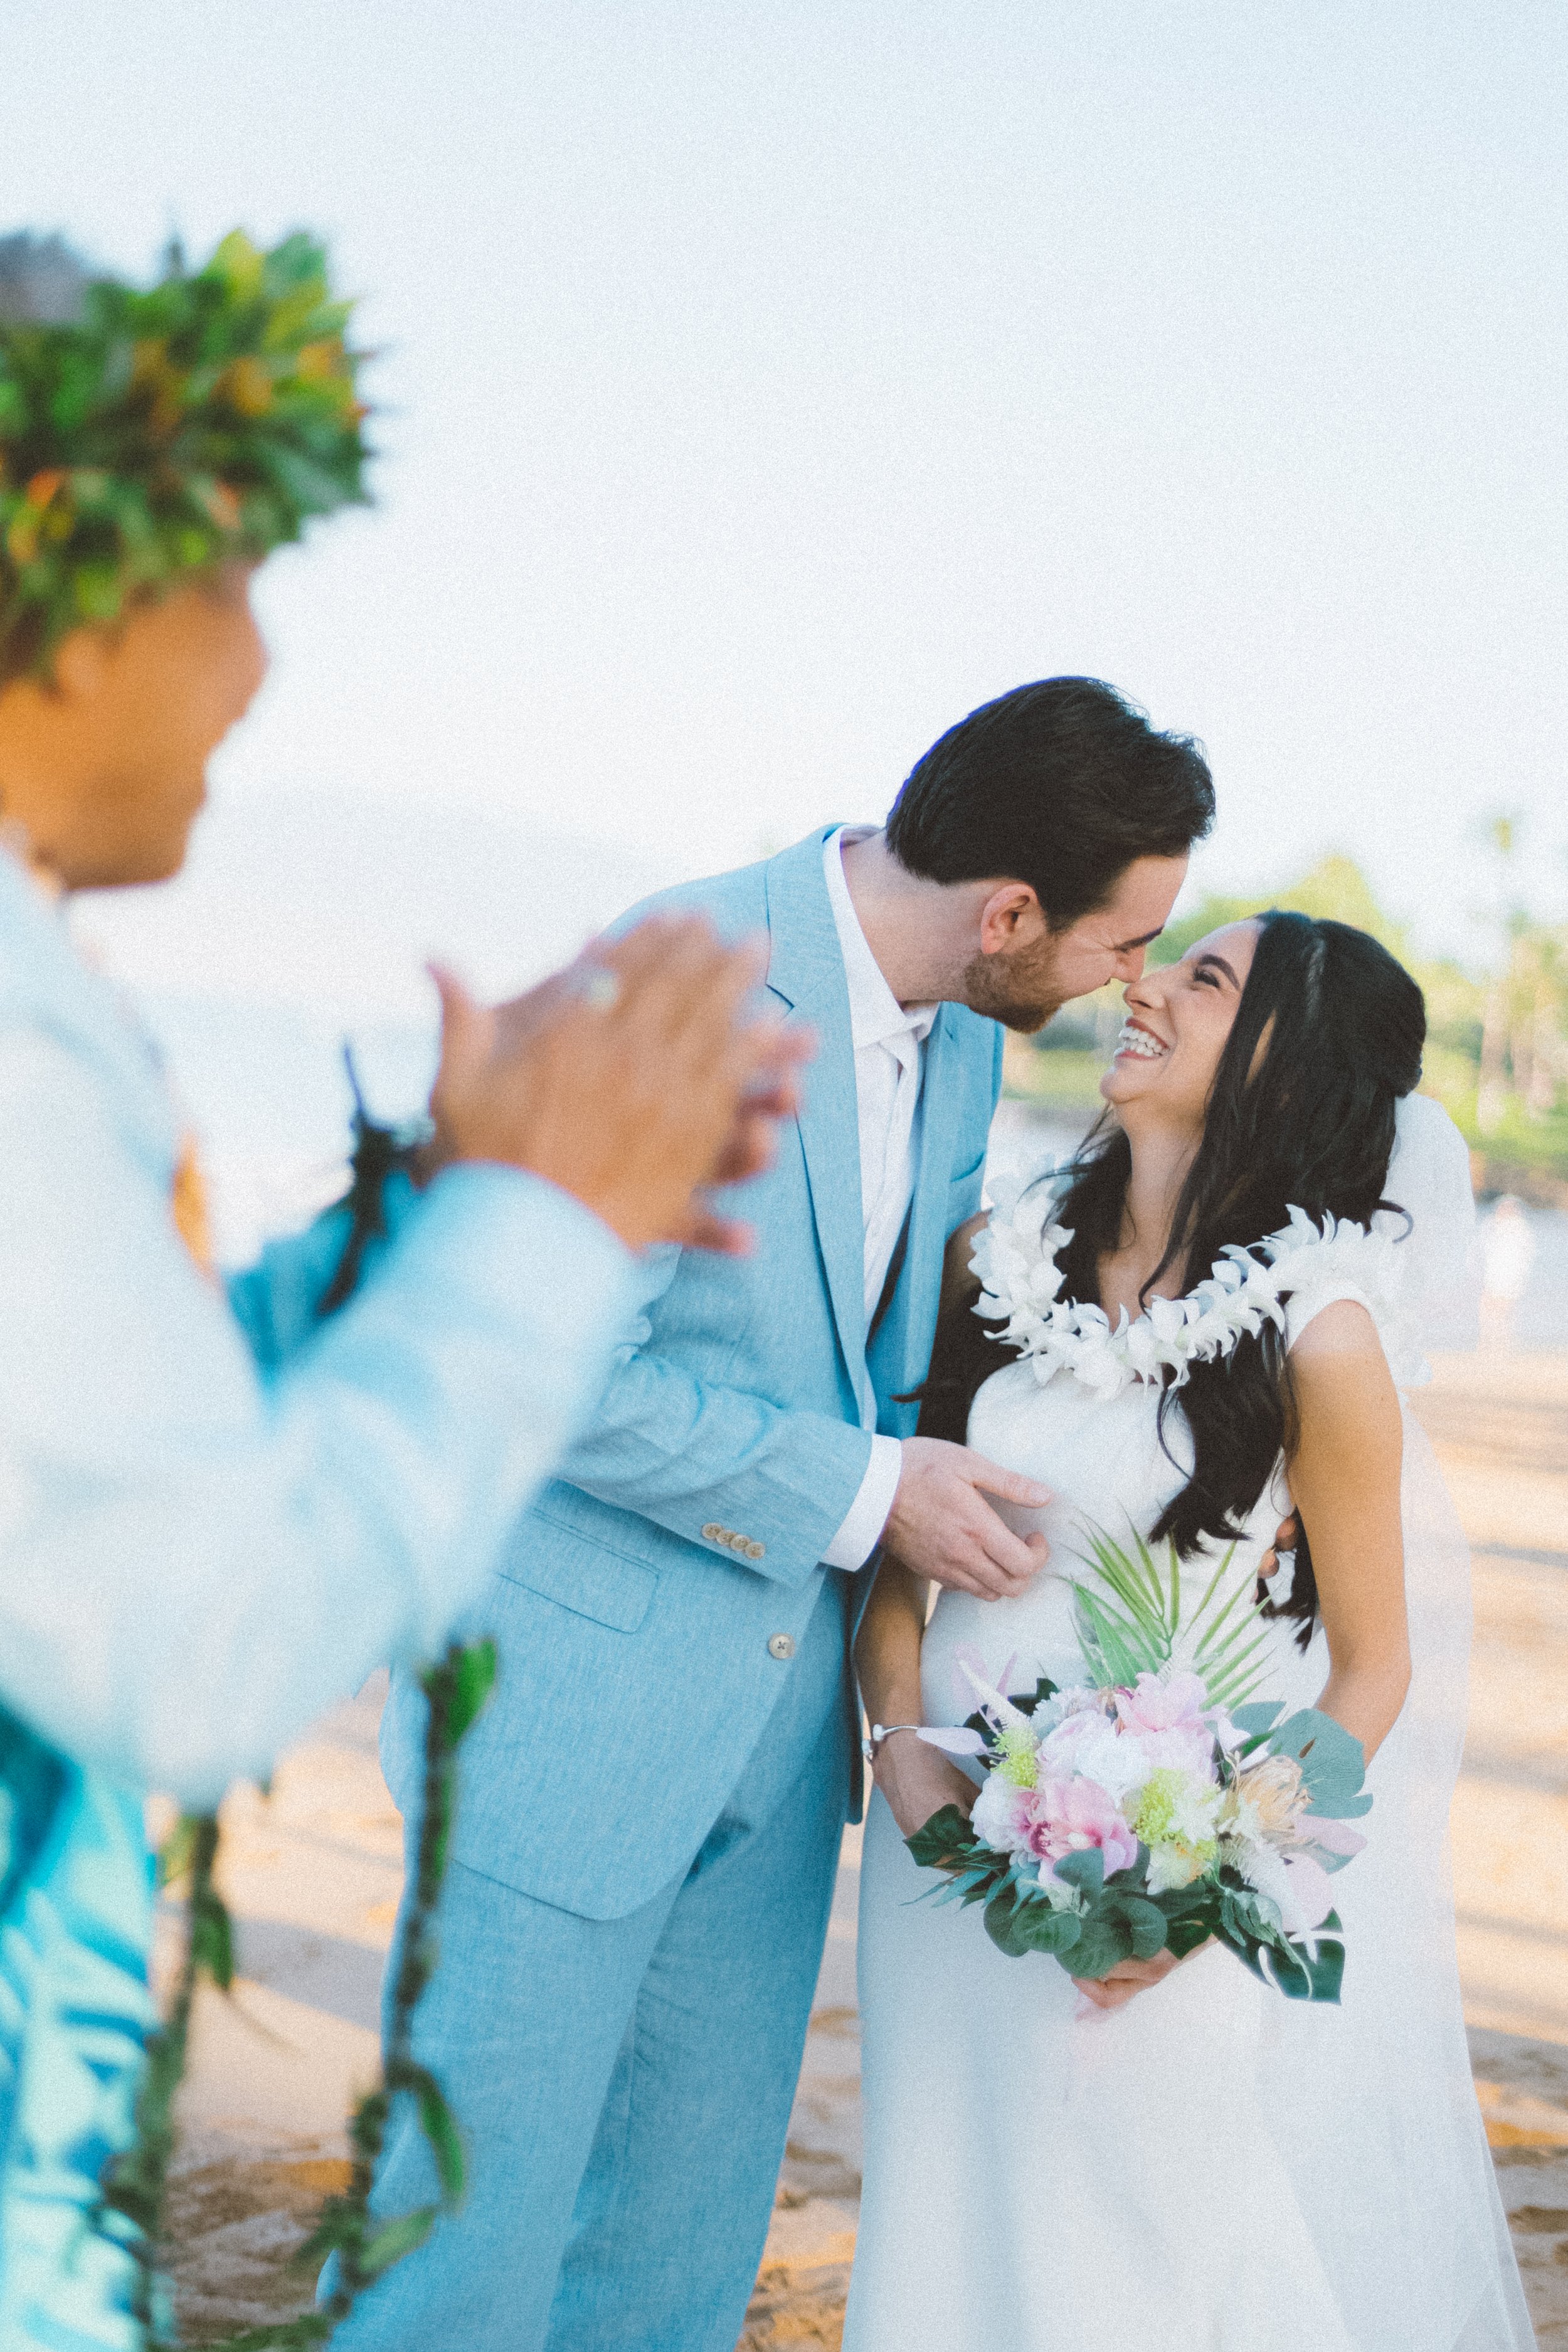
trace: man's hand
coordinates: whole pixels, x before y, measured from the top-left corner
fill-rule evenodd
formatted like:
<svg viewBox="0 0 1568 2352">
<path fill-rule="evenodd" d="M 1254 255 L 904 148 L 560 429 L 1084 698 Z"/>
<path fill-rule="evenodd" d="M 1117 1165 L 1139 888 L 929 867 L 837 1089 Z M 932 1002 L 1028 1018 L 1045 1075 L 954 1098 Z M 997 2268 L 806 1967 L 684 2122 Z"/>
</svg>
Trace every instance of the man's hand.
<svg viewBox="0 0 1568 2352">
<path fill-rule="evenodd" d="M 573 966 L 502 1007 L 479 1007 L 448 972 L 434 971 L 443 1009 L 442 1057 L 430 1103 L 436 1131 L 428 1168 L 460 1160 L 497 1161 L 527 1169 L 574 1194 L 637 1251 L 661 1240 L 738 1254 L 750 1244 L 746 1228 L 715 1216 L 701 1196 L 709 1186 L 743 1181 L 769 1164 L 777 1121 L 797 1108 L 796 1070 L 814 1050 L 809 1035 L 773 1018 L 744 1022 L 741 1006 L 766 967 L 763 943 L 727 949 L 703 919 L 650 919 L 614 942 L 597 942 Z"/>
<path fill-rule="evenodd" d="M 1300 1521 L 1297 1514 L 1293 1512 L 1279 1526 L 1270 1546 L 1260 1560 L 1258 1572 L 1259 1584 L 1264 1586 L 1278 1571 L 1280 1553 L 1293 1553 L 1300 1539 Z"/>
<path fill-rule="evenodd" d="M 946 1805 L 956 1804 L 968 1815 L 979 1792 L 975 1784 L 941 1752 L 905 1729 L 884 1740 L 879 1747 L 873 1769 L 875 1783 L 883 1795 L 903 1836 L 910 1837 Z"/>
<path fill-rule="evenodd" d="M 1052 1499 L 1050 1491 L 1032 1479 L 996 1465 L 970 1448 L 939 1439 L 915 1437 L 902 1441 L 902 1467 L 895 1499 L 884 1532 L 884 1541 L 913 1574 L 990 1601 L 1021 1595 L 1047 1556 L 1046 1538 L 1037 1531 L 1025 1538 L 1015 1534 L 984 1498 L 988 1494 L 1025 1508 L 1041 1508 Z"/>
<path fill-rule="evenodd" d="M 1167 1949 L 1147 1960 L 1130 1959 L 1115 1965 L 1103 1979 L 1074 1978 L 1073 1981 L 1084 1996 L 1096 2007 L 1108 2011 L 1126 2005 L 1138 1992 L 1163 1979 L 1182 1962 Z"/>
</svg>

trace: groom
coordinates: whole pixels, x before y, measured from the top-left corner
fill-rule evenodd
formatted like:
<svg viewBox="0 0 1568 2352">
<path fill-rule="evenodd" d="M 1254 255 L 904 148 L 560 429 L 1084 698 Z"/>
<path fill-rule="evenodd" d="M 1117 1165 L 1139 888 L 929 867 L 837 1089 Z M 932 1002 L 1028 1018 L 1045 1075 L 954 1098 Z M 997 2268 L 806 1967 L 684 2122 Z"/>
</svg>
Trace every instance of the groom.
<svg viewBox="0 0 1568 2352">
<path fill-rule="evenodd" d="M 337 2339 L 349 2351 L 461 2346 L 463 2352 L 731 2352 L 759 2265 L 826 1930 L 841 1831 L 860 1784 L 850 1640 L 882 1544 L 926 1578 L 993 1598 L 1019 1591 L 1039 1562 L 986 1498 L 1037 1504 L 1044 1491 L 960 1446 L 910 1435 L 932 1340 L 945 1241 L 976 1209 L 1006 1028 L 1033 1033 L 1068 999 L 1140 972 L 1215 805 L 1204 756 L 1094 680 L 1055 677 L 1007 693 L 954 726 L 914 768 L 883 831 L 824 829 L 769 861 L 680 893 L 731 932 L 769 932 L 768 991 L 819 1037 L 805 1107 L 771 1173 L 746 1192 L 758 1244 L 746 1260 L 656 1249 L 645 1258 L 641 1312 L 590 1428 L 512 1538 L 478 1620 L 500 1640 L 498 1694 L 470 1738 L 441 1924 L 441 1964 L 420 2013 L 420 2056 L 443 2081 L 472 2148 L 468 2205 L 368 2298 Z M 400 1679 L 383 1735 L 387 1779 L 405 1814 L 416 1804 L 422 1702 Z M 432 2195 L 417 2122 L 405 2116 L 394 2134 L 376 2202 L 396 2213 Z"/>
</svg>

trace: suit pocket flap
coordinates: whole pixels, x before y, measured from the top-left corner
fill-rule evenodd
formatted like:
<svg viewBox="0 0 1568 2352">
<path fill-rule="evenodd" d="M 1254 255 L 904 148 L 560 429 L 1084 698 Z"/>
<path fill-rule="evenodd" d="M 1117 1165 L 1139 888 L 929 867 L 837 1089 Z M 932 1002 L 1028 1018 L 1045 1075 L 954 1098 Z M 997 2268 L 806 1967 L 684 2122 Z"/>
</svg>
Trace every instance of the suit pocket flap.
<svg viewBox="0 0 1568 2352">
<path fill-rule="evenodd" d="M 505 1580 L 536 1592 L 584 1617 L 620 1632 L 635 1632 L 644 1622 L 658 1581 L 658 1571 L 641 1560 L 591 1540 L 537 1507 L 521 1519 L 497 1564 L 497 1572 Z"/>
</svg>

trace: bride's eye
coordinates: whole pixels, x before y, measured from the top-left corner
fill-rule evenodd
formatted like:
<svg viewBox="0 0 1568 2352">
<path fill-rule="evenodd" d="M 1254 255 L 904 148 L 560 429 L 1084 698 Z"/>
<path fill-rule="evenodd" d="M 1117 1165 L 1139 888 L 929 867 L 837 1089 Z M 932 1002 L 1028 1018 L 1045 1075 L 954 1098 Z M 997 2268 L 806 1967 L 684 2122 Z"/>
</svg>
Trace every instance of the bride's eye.
<svg viewBox="0 0 1568 2352">
<path fill-rule="evenodd" d="M 1210 969 L 1201 969 L 1194 975 L 1197 983 L 1205 984 L 1217 989 L 1220 983 L 1218 975 Z"/>
</svg>

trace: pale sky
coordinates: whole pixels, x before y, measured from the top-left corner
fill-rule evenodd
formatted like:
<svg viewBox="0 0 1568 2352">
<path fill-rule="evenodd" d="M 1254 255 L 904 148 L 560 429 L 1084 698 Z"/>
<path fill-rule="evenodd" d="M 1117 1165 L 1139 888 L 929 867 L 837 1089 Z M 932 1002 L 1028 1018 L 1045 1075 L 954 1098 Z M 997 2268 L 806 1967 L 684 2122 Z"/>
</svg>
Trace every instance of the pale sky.
<svg viewBox="0 0 1568 2352">
<path fill-rule="evenodd" d="M 1323 848 L 1348 847 L 1427 940 L 1473 951 L 1486 886 L 1474 828 L 1499 807 L 1530 812 L 1528 881 L 1545 910 L 1568 901 L 1564 812 L 1568 14 L 1558 0 L 0 0 L 0 226 L 60 226 L 107 263 L 144 270 L 171 226 L 201 252 L 226 227 L 323 229 L 380 362 L 381 511 L 329 527 L 264 582 L 275 677 L 218 771 L 231 798 L 281 787 L 279 855 L 308 858 L 310 794 L 380 800 L 395 842 L 401 802 L 477 807 L 490 824 L 605 842 L 638 870 L 696 872 L 742 861 L 830 816 L 879 817 L 918 753 L 965 709 L 1026 677 L 1074 670 L 1106 676 L 1210 747 L 1223 816 L 1202 874 L 1222 887 L 1281 881 Z"/>
</svg>

